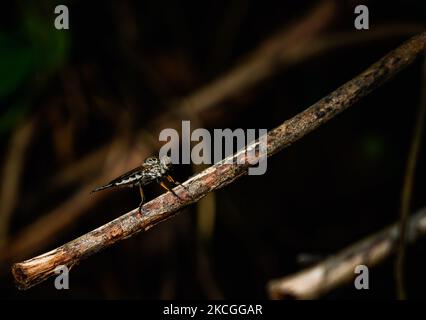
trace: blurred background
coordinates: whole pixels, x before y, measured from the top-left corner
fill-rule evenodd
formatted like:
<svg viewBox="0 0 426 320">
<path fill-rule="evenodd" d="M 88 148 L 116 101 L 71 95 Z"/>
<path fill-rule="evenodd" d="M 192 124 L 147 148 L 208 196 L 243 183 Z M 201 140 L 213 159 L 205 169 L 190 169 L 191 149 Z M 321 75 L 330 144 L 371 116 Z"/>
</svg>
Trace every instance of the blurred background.
<svg viewBox="0 0 426 320">
<path fill-rule="evenodd" d="M 143 159 L 159 151 L 158 133 L 165 128 L 180 128 L 182 120 L 191 120 L 191 128 L 274 128 L 346 82 L 404 41 L 425 28 L 426 4 L 425 0 L 377 1 L 222 1 L 59 1 L 44 0 L 1 3 L 0 11 L 0 296 L 7 299 L 74 298 L 92 299 L 267 298 L 266 284 L 272 279 L 295 273 L 398 220 L 403 177 L 420 97 L 421 61 L 416 62 L 392 80 L 322 127 L 268 160 L 266 175 L 244 177 L 186 209 L 178 216 L 89 258 L 73 269 L 70 275 L 70 290 L 56 290 L 51 279 L 27 291 L 16 290 L 10 271 L 11 264 L 35 256 L 73 239 L 135 208 L 140 201 L 137 188 L 90 194 L 91 189 L 140 164 Z M 370 271 L 370 290 L 357 291 L 351 283 L 326 294 L 323 299 L 394 299 L 393 256 Z M 426 281 L 426 240 L 419 239 L 407 252 L 407 289 L 410 298 L 423 298 Z M 419 155 L 412 204 L 413 212 L 426 205 L 425 148 Z M 370 31 L 357 31 L 354 27 L 354 7 L 359 4 L 367 5 L 370 12 Z M 54 9 L 57 4 L 68 5 L 70 30 L 56 30 Z M 203 166 L 177 165 L 173 174 L 181 182 L 202 170 Z M 149 200 L 163 192 L 156 185 L 145 188 Z"/>
</svg>

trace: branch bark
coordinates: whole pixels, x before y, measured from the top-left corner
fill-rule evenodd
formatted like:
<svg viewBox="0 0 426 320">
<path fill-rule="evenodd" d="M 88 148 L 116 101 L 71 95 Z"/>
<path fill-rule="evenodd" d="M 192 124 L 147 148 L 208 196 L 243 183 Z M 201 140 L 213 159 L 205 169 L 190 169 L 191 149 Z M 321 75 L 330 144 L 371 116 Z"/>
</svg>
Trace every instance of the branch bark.
<svg viewBox="0 0 426 320">
<path fill-rule="evenodd" d="M 315 299 L 337 287 L 349 282 L 355 275 L 354 271 L 357 265 L 366 265 L 370 267 L 377 265 L 392 253 L 396 249 L 400 232 L 397 223 L 392 226 L 375 234 L 343 250 L 339 253 L 310 268 L 303 270 L 298 273 L 279 279 L 273 280 L 268 283 L 268 293 L 272 299 Z M 412 242 L 421 236 L 426 234 L 426 207 L 418 213 L 412 216 L 408 224 L 407 233 L 407 240 Z"/>
<path fill-rule="evenodd" d="M 278 61 L 268 63 L 277 67 L 269 69 L 271 76 L 287 68 L 339 48 L 380 41 L 397 37 L 408 37 L 421 32 L 424 28 L 423 24 L 396 23 L 379 25 L 365 32 L 351 31 L 332 33 L 321 36 L 317 36 L 322 29 L 313 30 L 310 34 L 298 34 L 302 38 L 309 38 L 311 41 L 295 42 L 283 41 L 289 38 L 289 33 L 296 33 L 296 29 L 303 28 L 297 24 L 292 28 L 284 30 L 268 39 L 264 43 L 282 43 L 281 46 L 275 45 L 276 53 L 260 54 L 262 45 L 243 59 L 247 65 L 254 64 L 261 64 L 261 60 L 272 58 Z M 199 89 L 192 94 L 184 98 L 171 108 L 175 109 L 181 106 L 181 110 L 173 111 L 173 116 L 177 113 L 185 116 L 194 115 L 198 117 L 205 111 L 213 106 L 220 108 L 222 103 L 230 94 L 227 87 L 225 92 L 218 93 L 217 88 L 221 87 L 219 83 L 225 82 L 224 78 L 230 77 L 229 74 L 236 74 L 238 69 L 244 69 L 241 64 L 237 66 L 218 78 L 213 82 Z M 71 184 L 84 178 L 102 163 L 111 147 L 112 143 L 108 143 L 73 163 L 53 177 L 51 183 L 52 188 L 61 187 Z M 251 85 L 257 85 L 262 80 L 257 73 L 251 74 L 247 71 L 243 72 L 251 75 Z M 242 84 L 237 84 L 239 93 L 245 92 L 248 88 Z M 306 24 L 308 20 L 314 19 L 308 15 L 300 24 Z M 202 101 L 203 105 L 197 105 L 196 101 Z M 208 96 L 207 92 L 216 93 Z M 193 108 L 187 107 L 192 104 Z M 317 13 L 312 11 L 312 15 Z"/>
<path fill-rule="evenodd" d="M 26 261 L 14 264 L 11 269 L 19 288 L 26 289 L 46 279 L 54 273 L 55 268 L 59 265 L 66 265 L 70 268 L 89 256 L 141 231 L 145 231 L 157 224 L 175 215 L 178 211 L 208 194 L 229 184 L 246 173 L 250 165 L 261 159 L 259 154 L 254 155 L 245 151 L 258 147 L 259 140 L 250 143 L 246 148 L 199 173 L 184 183 L 185 188 L 179 187 L 174 190 L 183 200 L 179 201 L 170 193 L 166 193 L 145 204 L 143 208 L 146 214 L 139 218 L 137 208 L 110 222 L 56 249 Z M 267 150 L 268 157 L 272 155 L 295 142 L 355 103 L 370 92 L 388 80 L 411 63 L 426 51 L 426 32 L 414 37 L 387 55 L 356 77 L 310 107 L 282 124 L 268 133 Z M 244 164 L 237 164 L 236 159 L 242 159 Z"/>
</svg>

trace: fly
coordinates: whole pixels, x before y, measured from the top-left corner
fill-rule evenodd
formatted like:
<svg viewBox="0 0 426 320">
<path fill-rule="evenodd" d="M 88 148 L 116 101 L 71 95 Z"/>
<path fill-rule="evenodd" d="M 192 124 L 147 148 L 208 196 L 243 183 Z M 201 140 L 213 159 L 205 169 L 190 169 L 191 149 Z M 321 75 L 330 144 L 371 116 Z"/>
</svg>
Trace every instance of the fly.
<svg viewBox="0 0 426 320">
<path fill-rule="evenodd" d="M 182 185 L 172 178 L 169 173 L 172 166 L 172 162 L 170 158 L 166 156 L 160 159 L 154 156 L 146 159 L 142 165 L 127 172 L 102 186 L 95 188 L 92 192 L 100 191 L 106 189 L 118 187 L 139 187 L 141 199 L 139 206 L 139 213 L 142 213 L 142 207 L 145 198 L 142 186 L 143 187 L 155 181 L 164 189 L 173 193 L 178 198 L 177 194 L 165 184 L 165 180 L 175 185 Z"/>
</svg>

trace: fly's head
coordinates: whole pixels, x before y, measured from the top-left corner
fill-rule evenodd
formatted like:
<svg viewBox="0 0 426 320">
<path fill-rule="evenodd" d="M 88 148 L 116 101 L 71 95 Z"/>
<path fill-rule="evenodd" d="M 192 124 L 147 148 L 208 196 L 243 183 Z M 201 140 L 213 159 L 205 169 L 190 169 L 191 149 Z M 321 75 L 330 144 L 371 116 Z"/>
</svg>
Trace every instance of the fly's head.
<svg viewBox="0 0 426 320">
<path fill-rule="evenodd" d="M 149 157 L 145 159 L 144 164 L 148 166 L 155 166 L 160 164 L 160 160 L 157 157 L 153 156 L 151 157 Z"/>
</svg>

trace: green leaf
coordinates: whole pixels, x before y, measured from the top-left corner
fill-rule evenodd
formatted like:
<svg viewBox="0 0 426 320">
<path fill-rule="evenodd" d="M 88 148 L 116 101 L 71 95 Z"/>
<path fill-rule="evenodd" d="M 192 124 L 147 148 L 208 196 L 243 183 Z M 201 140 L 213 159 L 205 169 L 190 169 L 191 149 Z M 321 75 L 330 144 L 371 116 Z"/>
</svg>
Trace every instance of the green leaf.
<svg viewBox="0 0 426 320">
<path fill-rule="evenodd" d="M 13 92 L 24 82 L 32 71 L 32 53 L 29 47 L 26 47 L 15 43 L 4 35 L 0 33 L 0 99 Z"/>
<path fill-rule="evenodd" d="M 43 19 L 36 9 L 30 6 L 23 14 L 24 18 L 23 25 L 24 31 L 31 45 L 34 56 L 36 70 L 41 72 L 45 75 L 49 75 L 57 71 L 64 62 L 68 51 L 68 40 L 69 30 L 58 30 L 54 28 L 53 21 Z"/>
</svg>

